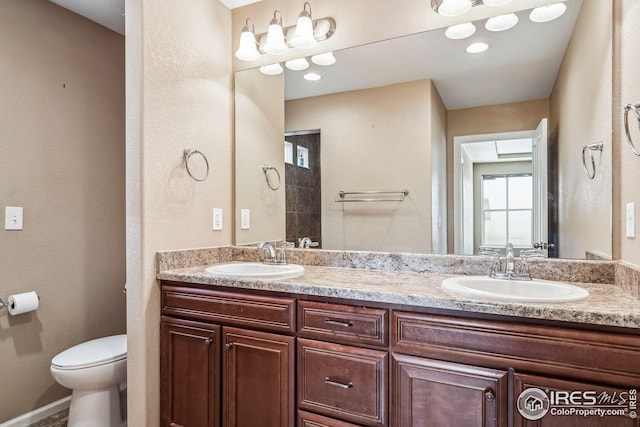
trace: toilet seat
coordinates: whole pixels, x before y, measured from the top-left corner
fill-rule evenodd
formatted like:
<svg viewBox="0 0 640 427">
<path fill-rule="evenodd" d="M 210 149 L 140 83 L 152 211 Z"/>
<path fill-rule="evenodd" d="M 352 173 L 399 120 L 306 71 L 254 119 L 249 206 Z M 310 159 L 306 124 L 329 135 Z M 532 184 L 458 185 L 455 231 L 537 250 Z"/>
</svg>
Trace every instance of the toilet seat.
<svg viewBox="0 0 640 427">
<path fill-rule="evenodd" d="M 115 362 L 121 360 L 126 359 L 127 355 L 126 334 L 110 336 L 85 342 L 70 348 L 60 353 L 52 359 L 52 367 L 57 369 L 66 370 L 70 370 L 88 368 Z"/>
</svg>

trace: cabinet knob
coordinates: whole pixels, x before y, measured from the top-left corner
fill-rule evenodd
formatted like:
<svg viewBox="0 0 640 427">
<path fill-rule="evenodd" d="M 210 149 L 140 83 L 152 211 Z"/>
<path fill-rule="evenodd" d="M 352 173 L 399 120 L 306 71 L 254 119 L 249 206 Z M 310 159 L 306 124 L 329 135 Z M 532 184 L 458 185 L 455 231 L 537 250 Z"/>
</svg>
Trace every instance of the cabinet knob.
<svg viewBox="0 0 640 427">
<path fill-rule="evenodd" d="M 205 344 L 208 346 L 210 346 L 213 342 L 214 341 L 210 338 L 208 338 L 205 340 Z"/>
<path fill-rule="evenodd" d="M 488 390 L 486 391 L 485 392 L 485 397 L 487 401 L 492 401 L 495 399 L 495 395 L 493 391 L 492 390 Z"/>
<path fill-rule="evenodd" d="M 232 348 L 233 344 L 234 343 L 227 343 L 226 345 L 225 343 L 225 347 L 228 351 L 229 350 Z"/>
</svg>

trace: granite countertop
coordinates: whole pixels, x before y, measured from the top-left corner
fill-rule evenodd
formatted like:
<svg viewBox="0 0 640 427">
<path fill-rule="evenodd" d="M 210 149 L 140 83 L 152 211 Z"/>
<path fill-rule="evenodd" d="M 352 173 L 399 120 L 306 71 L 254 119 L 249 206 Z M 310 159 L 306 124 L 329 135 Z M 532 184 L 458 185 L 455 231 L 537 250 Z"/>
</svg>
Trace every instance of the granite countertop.
<svg viewBox="0 0 640 427">
<path fill-rule="evenodd" d="M 589 298 L 580 302 L 545 304 L 481 300 L 448 293 L 441 289 L 440 284 L 444 278 L 457 276 L 454 274 L 447 274 L 393 271 L 384 271 L 350 268 L 305 265 L 305 272 L 298 277 L 275 279 L 253 279 L 220 277 L 206 274 L 206 266 L 160 270 L 157 279 L 226 287 L 273 291 L 386 303 L 499 315 L 631 328 L 640 328 L 640 301 L 630 293 L 612 284 L 600 283 L 571 283 L 587 289 L 590 293 Z"/>
</svg>

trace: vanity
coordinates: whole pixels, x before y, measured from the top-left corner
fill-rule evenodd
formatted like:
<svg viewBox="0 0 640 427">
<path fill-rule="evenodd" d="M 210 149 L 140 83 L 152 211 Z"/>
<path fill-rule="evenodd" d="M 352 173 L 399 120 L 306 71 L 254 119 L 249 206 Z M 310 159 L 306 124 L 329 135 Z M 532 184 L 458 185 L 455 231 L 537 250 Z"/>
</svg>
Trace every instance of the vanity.
<svg viewBox="0 0 640 427">
<path fill-rule="evenodd" d="M 462 274 L 470 274 L 487 267 L 476 257 L 446 256 L 406 256 L 326 251 L 291 250 L 290 261 L 305 261 L 303 275 L 281 278 L 244 278 L 207 275 L 206 265 L 229 261 L 254 261 L 258 251 L 242 248 L 219 248 L 194 256 L 157 255 L 162 296 L 161 345 L 161 426 L 343 427 L 366 426 L 564 426 L 568 425 L 639 426 L 637 418 L 633 418 L 635 389 L 640 382 L 640 300 L 610 282 L 614 263 L 595 261 L 543 261 L 532 274 L 563 272 L 575 278 L 591 277 L 593 283 L 578 283 L 591 293 L 587 300 L 558 304 L 515 303 L 475 299 L 445 292 L 440 285 L 443 279 Z M 520 415 L 529 402 L 519 398 L 526 389 L 541 389 L 547 397 L 547 410 L 556 412 L 535 419 L 536 414 Z M 592 398 L 624 415 L 579 417 L 558 412 L 593 408 Z M 368 263 L 378 269 L 361 268 Z"/>
</svg>

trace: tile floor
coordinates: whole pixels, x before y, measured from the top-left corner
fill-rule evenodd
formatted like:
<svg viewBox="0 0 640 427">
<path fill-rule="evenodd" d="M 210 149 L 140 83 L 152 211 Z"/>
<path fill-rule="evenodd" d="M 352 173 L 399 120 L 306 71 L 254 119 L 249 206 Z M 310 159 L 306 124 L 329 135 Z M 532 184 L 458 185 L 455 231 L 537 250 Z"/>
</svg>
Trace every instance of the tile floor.
<svg viewBox="0 0 640 427">
<path fill-rule="evenodd" d="M 36 423 L 30 425 L 29 427 L 66 427 L 68 418 L 68 408 L 62 411 L 47 418 Z"/>
</svg>

